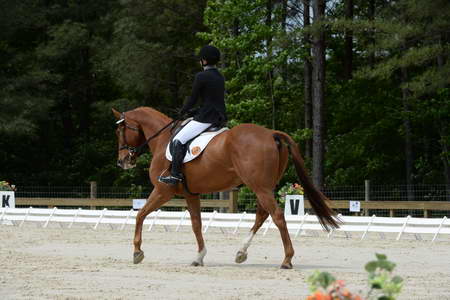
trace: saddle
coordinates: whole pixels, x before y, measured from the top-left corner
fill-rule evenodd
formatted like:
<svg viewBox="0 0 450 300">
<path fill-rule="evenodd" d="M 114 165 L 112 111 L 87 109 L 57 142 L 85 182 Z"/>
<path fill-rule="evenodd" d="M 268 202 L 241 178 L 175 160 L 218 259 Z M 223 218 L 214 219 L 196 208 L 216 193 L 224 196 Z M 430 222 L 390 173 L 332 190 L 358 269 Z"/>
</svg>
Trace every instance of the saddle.
<svg viewBox="0 0 450 300">
<path fill-rule="evenodd" d="M 193 160 L 199 156 L 204 150 L 212 139 L 219 134 L 230 129 L 226 127 L 224 123 L 223 125 L 219 126 L 212 125 L 199 135 L 195 137 L 186 143 L 187 152 L 182 163 L 186 163 Z M 169 143 L 166 149 L 166 158 L 170 161 L 172 161 L 172 147 L 173 139 L 180 130 L 189 122 L 194 118 L 188 118 L 182 122 L 180 126 L 173 130 L 173 133 Z"/>
</svg>

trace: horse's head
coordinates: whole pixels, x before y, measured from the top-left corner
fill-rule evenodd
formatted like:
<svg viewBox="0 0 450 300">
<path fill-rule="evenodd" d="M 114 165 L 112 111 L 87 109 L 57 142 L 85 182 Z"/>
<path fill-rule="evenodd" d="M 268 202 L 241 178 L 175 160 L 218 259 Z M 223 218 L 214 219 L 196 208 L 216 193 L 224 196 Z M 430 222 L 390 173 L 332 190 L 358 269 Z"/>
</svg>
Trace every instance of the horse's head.
<svg viewBox="0 0 450 300">
<path fill-rule="evenodd" d="M 116 123 L 118 126 L 116 130 L 116 135 L 118 139 L 118 156 L 117 165 L 124 169 L 128 169 L 132 168 L 136 166 L 136 160 L 138 156 L 138 151 L 137 147 L 142 144 L 145 140 L 145 138 L 139 124 L 131 119 L 125 119 L 125 113 L 121 113 L 113 108 L 112 111 L 114 115 L 118 121 Z"/>
</svg>

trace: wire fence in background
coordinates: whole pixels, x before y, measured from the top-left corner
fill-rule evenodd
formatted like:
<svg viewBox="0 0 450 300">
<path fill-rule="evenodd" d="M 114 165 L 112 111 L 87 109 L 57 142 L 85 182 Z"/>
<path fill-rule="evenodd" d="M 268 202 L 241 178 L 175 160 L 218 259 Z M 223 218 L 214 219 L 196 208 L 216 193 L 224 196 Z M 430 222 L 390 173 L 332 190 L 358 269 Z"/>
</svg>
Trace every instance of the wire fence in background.
<svg viewBox="0 0 450 300">
<path fill-rule="evenodd" d="M 450 202 L 450 185 L 416 185 L 412 186 L 402 185 L 370 185 L 367 181 L 365 185 L 327 187 L 322 190 L 331 200 L 352 201 L 435 201 Z M 91 185 L 79 186 L 17 186 L 16 195 L 17 198 L 57 198 L 70 200 L 75 199 L 87 199 L 91 198 L 102 199 L 146 199 L 151 192 L 151 188 L 143 186 L 118 187 L 98 186 L 92 183 Z M 256 212 L 256 195 L 246 187 L 242 187 L 237 194 L 237 205 L 235 211 L 252 213 Z M 396 209 L 393 215 L 388 209 L 369 209 L 365 213 L 369 215 L 403 217 L 409 215 L 413 217 L 425 217 L 424 210 L 418 209 Z M 218 200 L 230 199 L 230 192 L 220 192 L 201 195 L 201 199 Z M 432 210 L 427 213 L 426 217 L 439 218 L 450 215 L 450 211 L 442 210 Z M 228 209 L 211 206 L 209 207 L 203 207 L 201 211 L 210 211 L 217 210 L 224 213 Z M 178 211 L 186 209 L 181 205 L 175 206 L 165 206 L 164 210 Z M 348 209 L 337 209 L 337 212 L 343 215 L 351 215 Z M 115 207 L 112 205 L 106 207 L 114 209 L 130 209 L 130 207 Z M 284 207 L 283 199 L 278 199 L 281 206 Z M 77 208 L 78 206 L 68 206 L 65 208 Z M 17 207 L 26 207 L 26 205 L 17 205 Z M 307 209 L 306 212 L 314 213 Z M 95 207 L 98 209 L 104 208 L 102 207 Z"/>
</svg>

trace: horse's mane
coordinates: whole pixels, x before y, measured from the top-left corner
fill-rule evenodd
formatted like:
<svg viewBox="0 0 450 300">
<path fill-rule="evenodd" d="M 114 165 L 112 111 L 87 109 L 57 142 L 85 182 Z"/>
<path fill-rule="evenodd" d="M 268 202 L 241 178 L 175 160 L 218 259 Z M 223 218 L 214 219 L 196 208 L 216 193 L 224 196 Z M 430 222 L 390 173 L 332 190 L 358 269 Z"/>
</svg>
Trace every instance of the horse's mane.
<svg viewBox="0 0 450 300">
<path fill-rule="evenodd" d="M 142 106 L 136 108 L 129 112 L 134 112 L 139 114 L 143 113 L 146 115 L 151 115 L 153 118 L 160 119 L 165 122 L 167 122 L 171 120 L 171 118 L 157 110 L 150 107 L 146 107 Z"/>
</svg>

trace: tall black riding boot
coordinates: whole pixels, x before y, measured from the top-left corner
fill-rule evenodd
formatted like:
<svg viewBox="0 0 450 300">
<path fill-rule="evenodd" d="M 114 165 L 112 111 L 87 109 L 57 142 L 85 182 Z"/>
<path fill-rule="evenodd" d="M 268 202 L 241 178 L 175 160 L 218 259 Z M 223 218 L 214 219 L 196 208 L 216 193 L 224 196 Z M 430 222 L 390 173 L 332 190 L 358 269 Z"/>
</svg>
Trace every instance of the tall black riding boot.
<svg viewBox="0 0 450 300">
<path fill-rule="evenodd" d="M 185 156 L 186 148 L 187 147 L 178 140 L 173 141 L 173 148 L 172 163 L 171 174 L 168 176 L 162 176 L 158 177 L 158 181 L 168 184 L 173 185 L 175 185 L 183 181 L 183 175 L 181 171 L 183 160 Z"/>
</svg>

